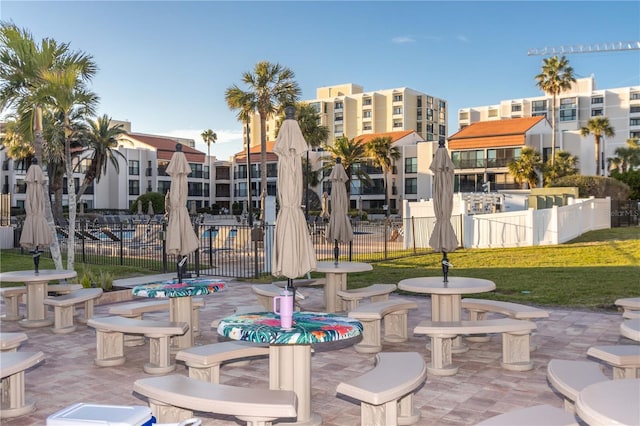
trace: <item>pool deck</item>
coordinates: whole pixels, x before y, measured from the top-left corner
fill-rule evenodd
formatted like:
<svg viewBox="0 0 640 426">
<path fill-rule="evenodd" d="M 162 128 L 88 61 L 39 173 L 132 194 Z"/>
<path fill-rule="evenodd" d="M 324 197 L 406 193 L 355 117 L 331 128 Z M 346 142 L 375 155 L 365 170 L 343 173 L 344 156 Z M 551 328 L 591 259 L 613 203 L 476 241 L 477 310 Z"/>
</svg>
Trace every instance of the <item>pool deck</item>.
<svg viewBox="0 0 640 426">
<path fill-rule="evenodd" d="M 538 348 L 530 354 L 535 369 L 525 372 L 508 371 L 499 367 L 502 354 L 500 335 L 494 335 L 488 343 L 466 342 L 470 349 L 467 353 L 453 355 L 453 362 L 461 367 L 457 375 L 448 377 L 428 376 L 425 385 L 416 393 L 415 404 L 422 416 L 419 425 L 473 425 L 492 416 L 520 408 L 540 404 L 562 407 L 562 398 L 553 392 L 546 379 L 546 364 L 553 358 L 587 360 L 586 352 L 590 346 L 634 343 L 618 334 L 622 317 L 620 313 L 565 309 L 551 309 L 549 319 L 535 321 L 538 327 L 531 340 Z M 96 340 L 94 329 L 79 324 L 76 332 L 65 335 L 54 334 L 50 327 L 35 329 L 22 329 L 17 322 L 1 321 L 1 332 L 25 332 L 29 339 L 20 347 L 21 351 L 44 351 L 46 362 L 26 372 L 26 396 L 36 401 L 36 411 L 18 418 L 2 420 L 2 426 L 27 425 L 45 425 L 48 415 L 77 402 L 119 405 L 146 405 L 146 401 L 132 392 L 133 383 L 136 379 L 150 377 L 141 370 L 149 355 L 148 342 L 145 346 L 125 347 L 126 365 L 114 367 L 98 367 L 94 365 Z M 312 359 L 312 409 L 321 414 L 326 426 L 350 426 L 360 424 L 360 406 L 336 394 L 336 387 L 341 381 L 361 374 L 373 367 L 374 355 L 357 353 L 351 346 L 340 350 L 315 352 Z M 226 290 L 205 297 L 206 305 L 201 312 L 201 335 L 196 338 L 196 346 L 218 341 L 217 331 L 210 326 L 212 321 L 232 314 L 236 306 L 258 304 L 249 284 L 225 279 L 228 283 Z M 221 383 L 239 386 L 268 387 L 268 363 L 266 359 L 258 359 L 243 367 L 224 366 L 221 370 Z M 425 349 L 426 337 L 412 335 L 411 331 L 418 321 L 430 318 L 430 298 L 402 295 L 418 302 L 418 309 L 409 311 L 409 339 L 406 343 L 384 344 L 383 351 L 415 351 L 423 355 L 428 363 L 431 354 Z M 301 291 L 306 297 L 302 304 L 314 310 L 321 310 L 322 289 L 304 287 Z M 207 425 L 238 425 L 234 418 L 195 413 Z M 109 305 L 96 306 L 95 316 L 106 316 Z M 175 374 L 188 374 L 185 365 L 179 362 Z M 168 319 L 167 313 L 148 314 L 147 318 Z M 150 278 L 131 279 L 130 285 L 134 285 Z M 605 374 L 611 377 L 611 369 L 605 366 Z"/>
</svg>

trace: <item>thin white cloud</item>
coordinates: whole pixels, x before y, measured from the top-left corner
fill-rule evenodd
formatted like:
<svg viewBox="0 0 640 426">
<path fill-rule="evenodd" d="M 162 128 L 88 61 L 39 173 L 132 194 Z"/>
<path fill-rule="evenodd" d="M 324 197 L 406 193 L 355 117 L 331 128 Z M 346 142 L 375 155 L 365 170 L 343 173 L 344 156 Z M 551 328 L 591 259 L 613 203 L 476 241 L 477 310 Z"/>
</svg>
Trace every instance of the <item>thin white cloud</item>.
<svg viewBox="0 0 640 426">
<path fill-rule="evenodd" d="M 397 44 L 401 44 L 412 43 L 416 41 L 413 37 L 407 36 L 400 36 L 392 38 L 392 43 Z"/>
<path fill-rule="evenodd" d="M 469 43 L 469 39 L 464 35 L 460 34 L 461 35 L 457 35 L 456 38 L 457 40 L 465 43 Z"/>
</svg>

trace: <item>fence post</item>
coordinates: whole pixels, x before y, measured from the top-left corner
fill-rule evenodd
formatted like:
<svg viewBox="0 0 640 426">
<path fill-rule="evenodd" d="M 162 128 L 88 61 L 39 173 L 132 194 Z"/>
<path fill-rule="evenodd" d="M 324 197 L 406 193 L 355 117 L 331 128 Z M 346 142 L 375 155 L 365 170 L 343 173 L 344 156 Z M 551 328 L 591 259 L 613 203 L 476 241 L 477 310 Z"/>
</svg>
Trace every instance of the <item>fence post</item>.
<svg viewBox="0 0 640 426">
<path fill-rule="evenodd" d="M 124 265 L 124 252 L 123 254 L 124 248 L 124 239 L 123 224 L 121 223 L 119 224 L 120 228 L 120 239 L 119 243 L 120 249 L 120 266 Z"/>
<path fill-rule="evenodd" d="M 201 247 L 200 249 L 201 228 L 199 223 L 195 223 L 195 230 L 196 234 L 198 237 L 199 246 L 197 250 L 195 252 L 195 266 L 196 276 L 199 277 L 200 275 L 200 253 Z"/>
<path fill-rule="evenodd" d="M 163 273 L 167 273 L 168 268 L 167 267 L 167 262 L 166 241 L 166 222 L 162 221 L 162 236 L 163 234 L 162 243 L 162 269 Z"/>
</svg>

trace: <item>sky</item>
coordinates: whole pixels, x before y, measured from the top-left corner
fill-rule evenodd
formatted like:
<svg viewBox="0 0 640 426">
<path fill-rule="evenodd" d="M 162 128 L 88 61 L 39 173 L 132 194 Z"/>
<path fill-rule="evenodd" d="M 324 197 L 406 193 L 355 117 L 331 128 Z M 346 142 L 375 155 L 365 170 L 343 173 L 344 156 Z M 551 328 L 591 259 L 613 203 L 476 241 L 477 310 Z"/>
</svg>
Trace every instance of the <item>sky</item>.
<svg viewBox="0 0 640 426">
<path fill-rule="evenodd" d="M 264 60 L 291 68 L 302 91 L 301 100 L 316 98 L 316 88 L 347 83 L 359 84 L 367 91 L 407 87 L 447 100 L 449 111 L 449 135 L 456 133 L 459 108 L 498 104 L 501 100 L 540 96 L 534 77 L 540 72 L 543 56 L 528 56 L 529 49 L 640 40 L 640 2 L 630 1 L 282 1 L 60 1 L 0 0 L 0 19 L 29 30 L 37 41 L 47 36 L 93 56 L 100 69 L 89 87 L 100 96 L 99 115 L 106 114 L 116 120 L 130 120 L 133 132 L 185 137 L 196 140 L 196 148 L 206 153 L 208 148 L 199 135 L 208 128 L 217 132 L 217 143 L 211 146 L 211 154 L 223 160 L 242 150 L 242 126 L 224 100 L 225 90 L 235 84 L 246 90 L 241 81 L 242 75 Z M 597 89 L 640 86 L 640 50 L 567 55 L 577 77 L 595 76 Z"/>
</svg>

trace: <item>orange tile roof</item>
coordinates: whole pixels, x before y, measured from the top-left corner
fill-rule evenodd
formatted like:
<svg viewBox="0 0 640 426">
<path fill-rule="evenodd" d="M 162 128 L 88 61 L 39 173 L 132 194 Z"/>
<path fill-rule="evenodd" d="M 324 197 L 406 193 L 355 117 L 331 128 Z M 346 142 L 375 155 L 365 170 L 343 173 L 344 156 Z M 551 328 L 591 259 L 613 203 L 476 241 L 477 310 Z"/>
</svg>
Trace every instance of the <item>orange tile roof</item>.
<svg viewBox="0 0 640 426">
<path fill-rule="evenodd" d="M 127 135 L 132 138 L 155 148 L 157 152 L 157 158 L 160 160 L 171 160 L 172 156 L 175 151 L 177 142 L 176 140 L 170 137 L 146 135 L 134 133 L 128 133 Z M 189 162 L 198 163 L 204 163 L 206 158 L 206 154 L 183 144 L 182 150 Z"/>
<path fill-rule="evenodd" d="M 396 142 L 401 139 L 415 132 L 414 130 L 407 130 L 405 131 L 400 131 L 377 133 L 360 135 L 355 138 L 356 142 L 365 144 L 374 139 L 379 137 L 382 138 L 387 137 L 391 137 L 392 142 Z"/>
<path fill-rule="evenodd" d="M 449 141 L 459 139 L 494 136 L 501 136 L 519 134 L 523 134 L 541 121 L 546 118 L 542 116 L 517 118 L 501 120 L 476 122 L 469 125 L 459 131 L 448 138 Z"/>
<path fill-rule="evenodd" d="M 273 151 L 273 148 L 275 144 L 275 141 L 267 141 L 266 144 L 267 162 L 277 161 L 278 157 Z M 260 162 L 261 147 L 259 143 L 250 147 L 250 158 L 252 162 Z M 234 158 L 239 162 L 244 162 L 246 158 L 246 150 L 235 153 Z"/>
<path fill-rule="evenodd" d="M 526 144 L 526 132 L 541 121 L 546 119 L 542 116 L 535 117 L 517 118 L 492 121 L 474 122 L 448 138 L 448 145 L 449 149 L 466 149 L 496 147 L 521 146 Z"/>
</svg>

